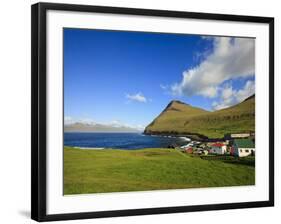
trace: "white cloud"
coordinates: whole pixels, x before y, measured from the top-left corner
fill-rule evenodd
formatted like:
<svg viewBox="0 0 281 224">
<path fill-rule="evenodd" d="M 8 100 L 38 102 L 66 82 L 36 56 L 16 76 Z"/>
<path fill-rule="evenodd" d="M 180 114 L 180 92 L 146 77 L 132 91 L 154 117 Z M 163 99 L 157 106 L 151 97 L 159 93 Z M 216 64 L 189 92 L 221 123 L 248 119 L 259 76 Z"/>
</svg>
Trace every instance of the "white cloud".
<svg viewBox="0 0 281 224">
<path fill-rule="evenodd" d="M 234 105 L 241 102 L 247 98 L 255 93 L 255 82 L 251 80 L 248 80 L 245 84 L 243 88 L 239 90 L 234 90 L 231 85 L 227 84 L 223 87 L 221 89 L 220 98 L 218 102 L 217 101 L 213 102 L 212 106 L 214 110 L 217 110 L 226 108 Z"/>
<path fill-rule="evenodd" d="M 74 123 L 74 121 L 72 117 L 70 116 L 64 116 L 64 123 L 66 124 L 70 124 Z"/>
<path fill-rule="evenodd" d="M 126 94 L 126 98 L 132 101 L 143 102 L 141 103 L 146 103 L 147 101 L 146 97 L 140 92 L 139 93 L 133 94 Z"/>
<path fill-rule="evenodd" d="M 143 131 L 145 129 L 145 125 L 137 124 L 124 124 L 123 126 L 135 129 L 141 131 Z"/>
<path fill-rule="evenodd" d="M 125 123 L 120 120 L 116 119 L 109 122 L 96 122 L 92 119 L 90 118 L 86 118 L 74 119 L 73 117 L 69 116 L 65 116 L 64 119 L 64 123 L 65 125 L 69 125 L 77 123 L 81 123 L 87 125 L 102 125 L 119 128 L 123 127 L 126 128 L 132 128 L 141 131 L 143 131 L 145 127 L 145 125 L 137 124 L 131 124 Z"/>
<path fill-rule="evenodd" d="M 90 118 L 83 118 L 78 120 L 77 121 L 77 122 L 85 124 L 89 124 L 93 125 L 97 123 L 92 119 Z"/>
<path fill-rule="evenodd" d="M 243 89 L 239 90 L 237 93 L 237 101 L 240 102 L 244 100 L 248 97 L 254 94 L 255 92 L 255 85 L 254 81 L 247 81 Z"/>
<path fill-rule="evenodd" d="M 160 84 L 160 88 L 164 90 L 168 89 L 170 87 L 167 85 Z"/>
<path fill-rule="evenodd" d="M 113 120 L 107 124 L 114 127 L 120 127 L 124 126 L 121 122 L 120 120 Z"/>
<path fill-rule="evenodd" d="M 208 40 L 213 38 L 213 36 L 203 36 L 205 35 L 201 36 L 201 39 L 207 39 Z"/>
<path fill-rule="evenodd" d="M 67 125 L 73 124 L 76 123 L 90 124 L 93 125 L 97 123 L 92 119 L 90 118 L 84 118 L 76 119 L 70 116 L 65 116 L 64 119 L 64 124 Z"/>
<path fill-rule="evenodd" d="M 213 40 L 213 52 L 206 57 L 198 66 L 189 69 L 183 72 L 183 76 L 182 81 L 171 86 L 171 90 L 174 95 L 183 95 L 188 96 L 199 95 L 211 98 L 213 98 L 217 96 L 220 85 L 227 80 L 242 77 L 249 77 L 254 75 L 255 71 L 255 43 L 254 39 L 244 38 L 216 37 Z"/>
</svg>

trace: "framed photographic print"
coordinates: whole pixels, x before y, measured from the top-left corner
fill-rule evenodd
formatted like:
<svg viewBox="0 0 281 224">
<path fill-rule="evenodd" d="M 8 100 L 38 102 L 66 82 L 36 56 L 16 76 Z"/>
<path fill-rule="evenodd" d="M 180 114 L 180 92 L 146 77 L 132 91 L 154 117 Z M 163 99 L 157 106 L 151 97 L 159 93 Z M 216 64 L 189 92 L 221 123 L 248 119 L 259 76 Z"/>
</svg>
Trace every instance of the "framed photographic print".
<svg viewBox="0 0 281 224">
<path fill-rule="evenodd" d="M 141 9 L 45 3 L 39 3 L 32 6 L 32 220 L 43 221 L 154 214 L 270 206 L 274 205 L 274 18 Z"/>
</svg>

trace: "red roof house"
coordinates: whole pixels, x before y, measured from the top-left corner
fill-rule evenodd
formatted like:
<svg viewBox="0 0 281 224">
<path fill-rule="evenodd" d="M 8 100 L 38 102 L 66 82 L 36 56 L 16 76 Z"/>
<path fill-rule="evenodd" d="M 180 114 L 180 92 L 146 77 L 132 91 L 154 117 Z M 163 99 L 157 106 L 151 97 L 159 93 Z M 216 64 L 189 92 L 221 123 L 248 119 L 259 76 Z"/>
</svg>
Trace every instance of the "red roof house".
<svg viewBox="0 0 281 224">
<path fill-rule="evenodd" d="M 193 148 L 191 147 L 187 147 L 186 149 L 185 147 L 185 152 L 191 154 L 193 153 Z"/>
<path fill-rule="evenodd" d="M 226 152 L 227 147 L 226 146 L 225 144 L 220 142 L 216 142 L 215 144 L 214 142 L 211 146 L 211 148 L 209 152 L 215 154 L 225 154 Z"/>
</svg>

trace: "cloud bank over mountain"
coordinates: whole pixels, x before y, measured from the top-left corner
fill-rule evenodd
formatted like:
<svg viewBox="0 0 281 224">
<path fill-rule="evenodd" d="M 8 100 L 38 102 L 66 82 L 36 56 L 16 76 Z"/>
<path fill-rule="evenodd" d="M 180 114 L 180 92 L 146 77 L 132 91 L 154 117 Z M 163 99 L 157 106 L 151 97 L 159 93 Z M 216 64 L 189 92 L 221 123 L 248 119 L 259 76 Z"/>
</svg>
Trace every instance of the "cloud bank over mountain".
<svg viewBox="0 0 281 224">
<path fill-rule="evenodd" d="M 229 81 L 241 78 L 246 79 L 254 76 L 255 72 L 255 40 L 248 38 L 215 37 L 210 37 L 209 40 L 213 42 L 213 51 L 206 50 L 209 54 L 196 66 L 188 69 L 183 72 L 181 81 L 172 85 L 171 88 L 172 95 L 186 96 L 188 97 L 198 95 L 209 98 L 221 97 L 220 102 L 214 102 L 215 106 L 214 108 L 223 108 L 221 107 L 232 105 L 243 100 L 254 93 L 254 80 L 246 81 L 244 86 L 240 89 L 234 89 Z"/>
</svg>

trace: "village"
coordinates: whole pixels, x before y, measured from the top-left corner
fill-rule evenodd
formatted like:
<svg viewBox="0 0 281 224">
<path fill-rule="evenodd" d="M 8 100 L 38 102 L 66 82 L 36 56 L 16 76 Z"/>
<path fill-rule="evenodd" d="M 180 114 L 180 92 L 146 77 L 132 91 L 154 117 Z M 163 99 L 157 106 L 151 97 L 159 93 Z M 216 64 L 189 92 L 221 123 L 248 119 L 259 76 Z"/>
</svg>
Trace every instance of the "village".
<svg viewBox="0 0 281 224">
<path fill-rule="evenodd" d="M 202 156 L 213 155 L 228 155 L 241 158 L 239 157 L 255 156 L 255 132 L 250 132 L 248 133 L 237 133 L 229 134 L 225 135 L 224 139 L 217 141 L 210 139 L 207 141 L 202 142 L 200 141 L 191 141 L 187 144 L 182 146 L 174 147 L 184 153 Z"/>
</svg>

